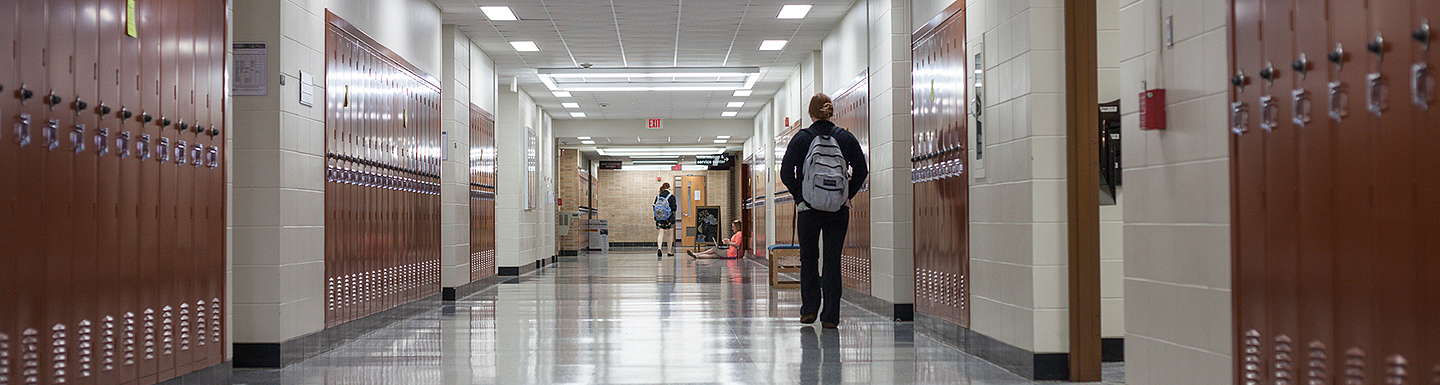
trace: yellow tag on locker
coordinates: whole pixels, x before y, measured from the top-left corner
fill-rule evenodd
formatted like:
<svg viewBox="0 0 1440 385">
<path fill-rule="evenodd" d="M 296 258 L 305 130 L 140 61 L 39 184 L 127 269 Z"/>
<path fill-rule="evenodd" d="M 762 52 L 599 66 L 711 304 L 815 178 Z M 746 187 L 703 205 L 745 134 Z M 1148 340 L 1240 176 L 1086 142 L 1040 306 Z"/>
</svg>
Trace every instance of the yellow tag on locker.
<svg viewBox="0 0 1440 385">
<path fill-rule="evenodd" d="M 126 35 L 133 37 L 138 37 L 138 29 L 136 13 L 136 0 L 126 0 Z"/>
</svg>

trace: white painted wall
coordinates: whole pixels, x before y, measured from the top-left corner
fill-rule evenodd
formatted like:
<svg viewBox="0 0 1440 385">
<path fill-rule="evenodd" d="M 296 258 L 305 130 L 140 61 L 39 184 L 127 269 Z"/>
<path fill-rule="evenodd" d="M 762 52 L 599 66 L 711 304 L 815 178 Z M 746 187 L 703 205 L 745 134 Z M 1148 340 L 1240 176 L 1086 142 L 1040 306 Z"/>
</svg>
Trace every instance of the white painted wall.
<svg viewBox="0 0 1440 385">
<path fill-rule="evenodd" d="M 1134 103 L 1122 103 L 1124 119 L 1126 203 L 1124 213 L 1127 384 L 1220 384 L 1232 382 L 1232 338 L 1230 240 L 1229 151 L 1226 125 L 1228 53 L 1226 24 L 1229 2 L 1222 0 L 1119 0 L 1119 46 L 1121 95 L 1138 95 L 1142 79 L 1152 87 L 1168 89 L 1168 129 L 1164 131 L 1138 131 L 1138 110 Z M 1159 22 L 1166 15 L 1174 15 L 1175 48 L 1161 48 Z"/>
<path fill-rule="evenodd" d="M 511 92 L 506 88 L 498 90 L 497 109 L 497 232 L 497 267 L 523 267 L 554 255 L 554 203 L 546 201 L 545 189 L 554 190 L 554 145 L 549 116 L 537 106 L 532 98 L 524 92 Z M 524 156 L 522 151 L 527 128 L 535 130 L 538 140 L 541 184 L 539 198 L 532 210 L 522 208 L 522 187 L 525 183 Z"/>
<path fill-rule="evenodd" d="M 1101 268 L 1102 338 L 1119 338 L 1124 336 L 1124 257 L 1123 210 L 1124 206 L 1123 187 L 1117 189 L 1116 205 L 1100 206 Z M 1120 30 L 1118 5 L 1120 0 L 1096 0 L 1099 102 L 1103 103 L 1121 99 L 1120 74 Z M 1130 99 L 1121 102 L 1134 102 Z M 1124 141 L 1122 137 L 1122 152 Z"/>
<path fill-rule="evenodd" d="M 477 45 L 472 42 L 469 48 L 470 66 L 470 102 L 493 114 L 498 110 L 496 102 L 498 89 L 497 78 L 494 60 Z"/>
<path fill-rule="evenodd" d="M 469 134 L 469 102 L 471 98 L 471 41 L 454 25 L 445 25 L 442 30 L 444 66 L 441 80 L 443 89 L 441 102 L 442 130 L 447 134 L 448 140 L 444 145 L 449 158 L 442 161 L 441 216 L 441 287 L 455 288 L 470 282 L 470 241 Z"/>
<path fill-rule="evenodd" d="M 235 3 L 233 13 L 233 41 L 269 43 L 269 96 L 231 96 L 233 116 L 231 161 L 232 259 L 232 343 L 264 343 L 283 342 L 324 328 L 324 103 L 309 107 L 298 104 L 298 73 L 302 70 L 317 76 L 316 95 L 324 95 L 326 9 L 333 11 L 428 74 L 438 78 L 442 72 L 440 10 L 427 0 L 389 0 L 365 2 L 331 1 L 258 0 Z M 279 85 L 279 78 L 286 77 L 286 85 Z"/>
</svg>

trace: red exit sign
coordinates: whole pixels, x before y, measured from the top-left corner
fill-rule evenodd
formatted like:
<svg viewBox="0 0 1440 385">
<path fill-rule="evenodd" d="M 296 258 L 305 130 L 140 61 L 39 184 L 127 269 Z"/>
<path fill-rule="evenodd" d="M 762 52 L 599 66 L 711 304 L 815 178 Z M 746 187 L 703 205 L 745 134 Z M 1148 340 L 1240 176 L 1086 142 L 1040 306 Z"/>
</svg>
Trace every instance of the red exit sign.
<svg viewBox="0 0 1440 385">
<path fill-rule="evenodd" d="M 663 129 L 663 120 L 659 118 L 653 118 L 647 120 L 647 124 L 646 129 Z"/>
</svg>

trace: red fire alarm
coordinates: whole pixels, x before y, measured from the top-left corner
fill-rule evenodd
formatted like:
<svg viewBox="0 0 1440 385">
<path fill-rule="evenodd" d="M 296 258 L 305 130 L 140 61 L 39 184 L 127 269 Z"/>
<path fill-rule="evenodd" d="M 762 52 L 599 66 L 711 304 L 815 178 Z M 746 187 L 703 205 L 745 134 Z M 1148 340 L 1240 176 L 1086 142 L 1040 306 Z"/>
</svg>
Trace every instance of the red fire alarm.
<svg viewBox="0 0 1440 385">
<path fill-rule="evenodd" d="M 1166 129 L 1167 120 L 1166 111 L 1166 90 L 1162 89 L 1156 89 L 1142 91 L 1139 96 L 1139 122 L 1141 130 L 1162 130 Z"/>
<path fill-rule="evenodd" d="M 789 127 L 790 125 L 790 119 L 789 117 L 785 117 L 784 122 L 784 127 Z"/>
</svg>

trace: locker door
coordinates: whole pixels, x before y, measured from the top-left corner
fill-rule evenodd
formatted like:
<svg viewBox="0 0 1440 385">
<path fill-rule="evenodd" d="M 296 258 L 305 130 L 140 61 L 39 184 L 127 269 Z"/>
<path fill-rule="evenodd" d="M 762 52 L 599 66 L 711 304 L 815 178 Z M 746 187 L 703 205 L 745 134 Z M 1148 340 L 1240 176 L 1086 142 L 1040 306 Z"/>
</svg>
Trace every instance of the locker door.
<svg viewBox="0 0 1440 385">
<path fill-rule="evenodd" d="M 135 283 L 142 287 L 140 307 L 135 308 L 137 375 L 143 382 L 153 382 L 159 371 L 158 361 L 161 326 L 159 316 L 166 300 L 166 292 L 161 285 L 163 267 L 168 264 L 162 245 L 162 239 L 161 216 L 161 169 L 170 157 L 170 139 L 162 136 L 161 118 L 166 112 L 162 99 L 161 75 L 163 65 L 170 63 L 161 57 L 166 48 L 162 44 L 162 25 L 167 18 L 163 13 L 164 4 L 160 2 L 137 2 L 140 53 L 139 84 L 141 112 L 138 116 L 141 124 L 139 154 L 140 171 L 138 176 L 139 194 L 136 214 L 139 225 L 134 233 L 139 240 L 138 278 Z"/>
<path fill-rule="evenodd" d="M 98 128 L 91 143 L 97 158 L 95 202 L 95 260 L 92 272 L 95 291 L 100 295 L 96 308 L 95 331 L 91 342 L 95 349 L 92 367 L 97 383 L 120 383 L 124 381 L 117 369 L 117 354 L 122 341 L 118 338 L 122 332 L 120 316 L 125 308 L 119 269 L 123 265 L 120 244 L 120 169 L 124 152 L 128 149 L 128 141 L 122 139 L 122 121 L 117 115 L 121 99 L 121 79 L 120 68 L 124 62 L 115 60 L 121 57 L 121 45 L 123 30 L 123 3 L 115 1 L 100 1 L 86 0 L 86 7 L 97 7 L 96 30 L 92 36 L 80 31 L 76 37 L 98 36 L 97 58 L 110 58 L 97 67 L 96 108 Z"/>
<path fill-rule="evenodd" d="M 44 44 L 21 44 L 16 58 L 20 80 L 16 94 L 21 102 L 6 143 L 18 157 L 14 166 L 16 187 L 12 209 L 16 244 L 14 262 L 15 272 L 30 272 L 16 276 L 19 289 L 14 308 L 10 310 L 15 322 L 15 354 L 13 364 L 17 382 L 48 382 L 48 376 L 38 356 L 42 354 L 43 338 L 47 338 L 49 330 L 43 307 L 47 300 L 45 275 L 46 259 L 45 227 L 42 221 L 47 213 L 42 210 L 41 198 L 44 194 L 44 161 L 47 150 L 41 140 L 41 131 L 48 123 L 47 109 L 41 98 L 49 91 Z M 47 34 L 45 19 L 46 11 L 45 2 L 18 1 L 17 41 L 45 41 Z"/>
<path fill-rule="evenodd" d="M 181 32 L 178 9 L 180 0 L 165 0 L 160 2 L 161 32 L 164 39 L 161 43 L 161 70 L 159 76 L 160 114 L 159 120 L 160 135 L 165 153 L 160 157 L 158 186 L 159 222 L 158 242 L 161 262 L 156 281 L 159 297 L 156 306 L 156 318 L 157 380 L 162 381 L 172 378 L 176 369 L 175 344 L 175 307 L 182 295 L 176 281 L 176 276 L 183 271 L 180 267 L 182 250 L 178 236 L 180 224 L 179 214 L 180 188 L 178 164 L 182 159 L 187 143 L 176 128 L 183 117 L 179 100 L 179 70 L 183 60 L 178 36 Z"/>
<path fill-rule="evenodd" d="M 20 112 L 20 101 L 13 96 L 20 86 L 17 56 L 13 51 L 11 55 L 0 55 L 0 214 L 8 218 L 18 218 L 19 213 L 11 211 L 18 196 L 24 193 L 17 185 L 17 167 L 21 160 L 15 134 L 12 127 L 16 122 Z M 22 244 L 14 236 L 20 231 L 17 220 L 0 220 L 0 250 L 6 250 L 0 260 L 0 312 L 17 313 L 17 294 L 22 288 L 20 282 L 22 278 L 16 276 L 18 258 L 23 257 L 16 251 Z M 17 317 L 0 317 L 0 383 L 19 383 L 18 352 Z M 15 0 L 0 0 L 0 47 L 15 47 L 18 8 Z"/>
<path fill-rule="evenodd" d="M 1292 116 L 1293 103 L 1288 100 L 1296 85 L 1297 75 L 1286 66 L 1297 56 L 1294 51 L 1294 33 L 1290 17 L 1294 0 L 1263 0 L 1262 38 L 1262 69 L 1260 87 L 1263 96 L 1272 106 L 1274 119 L 1262 119 L 1262 134 L 1265 138 L 1265 197 L 1264 202 L 1267 218 L 1265 226 L 1267 288 L 1266 293 L 1268 339 L 1275 344 L 1269 352 L 1274 360 L 1272 379 L 1278 381 L 1296 376 L 1297 372 L 1278 368 L 1299 366 L 1292 356 L 1283 353 L 1300 350 L 1295 341 L 1300 321 L 1296 315 L 1299 298 L 1297 268 L 1299 261 L 1297 253 L 1299 240 L 1297 230 L 1300 209 L 1298 205 L 1297 152 L 1296 144 L 1300 128 L 1285 118 Z"/>
<path fill-rule="evenodd" d="M 208 347 L 209 365 L 217 364 L 224 359 L 225 342 L 223 333 L 224 307 L 221 300 L 226 297 L 225 289 L 227 233 L 226 229 L 227 185 L 226 171 L 228 167 L 226 139 L 228 135 L 225 112 L 229 108 L 225 80 L 228 73 L 228 62 L 225 58 L 227 35 L 230 25 L 225 3 L 212 2 L 209 10 L 211 15 L 210 48 L 211 60 L 208 104 L 211 130 L 206 134 L 211 137 L 211 148 L 206 151 L 214 154 L 212 159 L 206 159 L 213 178 L 210 187 L 210 202 L 212 213 L 209 224 L 211 250 L 209 254 L 210 267 L 206 281 L 209 288 L 207 296 L 201 299 L 208 301 L 209 317 L 207 335 L 209 339 Z"/>
<path fill-rule="evenodd" d="M 173 237 L 172 274 L 168 281 L 174 291 L 166 305 L 172 309 L 166 321 L 167 328 L 166 345 L 174 361 L 174 372 L 161 377 L 167 379 L 189 371 L 189 365 L 192 361 L 187 333 L 190 311 L 189 305 L 193 295 L 190 280 L 194 264 L 194 218 L 193 214 L 195 185 L 194 168 L 191 164 L 192 149 L 196 138 L 191 127 L 194 123 L 195 111 L 193 95 L 195 79 L 194 30 L 195 12 L 194 1 L 174 1 L 175 17 L 166 21 L 177 29 L 172 38 L 175 46 L 172 56 L 174 62 L 166 68 L 175 72 L 175 80 L 170 89 L 175 107 L 174 113 L 167 113 L 174 122 L 172 127 L 176 143 L 172 156 L 175 173 L 174 186 L 174 231 L 164 233 Z"/>
<path fill-rule="evenodd" d="M 116 265 L 110 270 L 117 282 L 118 308 L 113 321 L 106 323 L 107 330 L 113 329 L 115 341 L 112 364 L 119 382 L 137 379 L 138 343 L 142 342 L 143 334 L 136 321 L 145 305 L 142 292 L 148 289 L 141 279 L 141 224 L 139 215 L 141 176 L 141 167 L 147 160 L 149 142 L 142 139 L 144 134 L 142 118 L 146 104 L 142 96 L 140 76 L 145 63 L 141 59 L 142 45 L 139 39 L 123 36 L 123 28 L 111 26 L 101 29 L 113 37 L 119 48 L 119 62 L 115 63 L 119 93 L 116 110 L 112 116 L 116 119 L 114 149 L 119 168 L 116 193 L 117 241 Z M 116 11 L 114 23 L 126 24 L 126 0 L 106 0 L 106 6 Z"/>
<path fill-rule="evenodd" d="M 1374 217 L 1381 224 L 1376 238 L 1371 238 L 1374 274 L 1369 282 L 1383 283 L 1378 303 L 1382 310 L 1371 315 L 1383 327 L 1371 330 L 1376 336 L 1372 354 L 1378 368 L 1384 367 L 1404 369 L 1410 365 L 1396 362 L 1416 359 L 1420 349 L 1416 343 L 1421 332 L 1417 327 L 1419 303 L 1414 295 L 1421 286 L 1417 272 L 1421 265 L 1417 245 L 1421 220 L 1418 216 L 1416 158 L 1421 153 L 1414 143 L 1420 134 L 1413 122 L 1414 107 L 1407 98 L 1412 65 L 1412 47 L 1415 42 L 1410 36 L 1414 26 L 1410 22 L 1414 9 L 1411 1 L 1370 2 L 1372 46 L 1383 38 L 1379 54 L 1372 51 L 1373 69 L 1388 92 L 1383 92 L 1378 103 L 1384 104 L 1376 115 L 1376 124 L 1370 128 L 1377 154 L 1385 154 L 1375 169 L 1374 202 Z M 1433 150 L 1425 151 L 1433 157 Z"/>
<path fill-rule="evenodd" d="M 72 227 L 77 224 L 73 201 L 74 188 L 72 179 L 75 162 L 73 134 L 83 130 L 72 107 L 76 92 L 76 71 L 74 71 L 76 7 L 74 0 L 46 1 L 46 25 L 49 34 L 45 40 L 45 63 L 48 76 L 48 88 L 45 92 L 48 126 L 42 127 L 40 144 L 45 150 L 43 193 L 41 200 L 43 221 L 45 228 L 45 274 L 47 299 L 43 329 L 46 354 L 42 354 L 42 377 L 56 384 L 74 378 L 68 369 L 75 357 L 71 337 L 76 332 L 73 276 L 76 249 L 72 239 Z"/>
<path fill-rule="evenodd" d="M 96 379 L 95 354 L 98 346 L 94 340 L 97 336 L 100 304 L 110 292 L 102 290 L 83 290 L 78 286 L 82 283 L 99 283 L 99 239 L 98 184 L 102 182 L 97 173 L 100 159 L 108 154 L 108 130 L 102 129 L 99 113 L 99 74 L 98 61 L 100 28 L 98 0 L 78 0 L 75 4 L 75 19 L 70 31 L 74 44 L 74 93 L 67 113 L 74 115 L 75 123 L 67 139 L 68 153 L 73 163 L 71 212 L 72 216 L 68 239 L 74 246 L 70 279 L 71 293 L 72 327 L 69 345 L 70 361 L 67 370 L 71 384 L 94 384 Z"/>
<path fill-rule="evenodd" d="M 1334 344 L 1332 322 L 1334 317 L 1332 284 L 1334 277 L 1333 273 L 1334 205 L 1334 154 L 1335 132 L 1327 112 L 1328 86 L 1335 68 L 1324 60 L 1334 45 L 1329 38 L 1329 26 L 1325 2 L 1295 2 L 1295 38 L 1296 56 L 1286 65 L 1298 84 L 1288 100 L 1293 109 L 1289 118 L 1298 133 L 1298 166 L 1297 203 L 1301 208 L 1296 222 L 1299 240 L 1296 289 L 1301 298 L 1297 306 L 1299 323 L 1293 349 L 1297 357 L 1304 357 L 1304 362 L 1295 362 L 1295 377 L 1301 383 L 1320 381 L 1330 382 L 1331 369 L 1336 363 L 1331 348 Z"/>
<path fill-rule="evenodd" d="M 1440 2 L 1416 0 L 1411 24 L 1412 36 L 1416 41 L 1411 51 L 1414 56 L 1411 77 L 1411 101 L 1417 109 L 1415 127 L 1430 128 L 1417 130 L 1416 143 L 1419 149 L 1440 148 L 1440 136 L 1432 128 L 1440 126 L 1440 113 L 1437 108 L 1434 92 L 1434 72 L 1440 64 L 1440 53 L 1436 52 L 1434 32 L 1430 30 L 1435 23 L 1440 23 Z M 1422 284 L 1416 292 L 1416 300 L 1421 304 L 1418 329 L 1422 331 L 1416 343 L 1430 349 L 1422 349 L 1416 360 L 1421 366 L 1416 369 L 1415 383 L 1440 382 L 1440 353 L 1432 348 L 1440 345 L 1440 336 L 1433 332 L 1440 327 L 1440 299 L 1434 291 Z M 1418 214 L 1421 218 L 1435 218 L 1440 215 L 1440 179 L 1440 160 L 1433 156 L 1419 156 L 1416 167 Z M 1440 268 L 1433 263 L 1421 263 L 1418 271 L 1422 282 L 1431 282 L 1440 277 Z M 1440 250 L 1440 239 L 1421 236 L 1418 250 L 1427 251 Z M 1433 221 L 1422 221 L 1419 234 L 1436 234 L 1440 229 Z M 1420 257 L 1424 252 L 1413 254 Z"/>
<path fill-rule="evenodd" d="M 190 267 L 187 278 L 188 294 L 184 299 L 187 308 L 182 308 L 180 336 L 182 353 L 188 353 L 192 370 L 204 367 L 208 357 L 202 344 L 204 321 L 201 317 L 205 310 L 204 302 L 208 297 L 208 288 L 205 283 L 210 244 L 209 227 L 209 189 L 212 183 L 212 176 L 203 165 L 211 140 L 206 133 L 211 122 L 207 105 L 209 93 L 210 47 L 209 32 L 212 19 L 209 2 L 200 2 L 192 5 L 195 16 L 192 28 L 193 60 L 193 82 L 189 94 L 193 110 L 190 130 L 193 140 L 188 158 L 193 179 L 192 202 L 190 209 L 192 242 L 192 249 L 188 256 Z"/>
<path fill-rule="evenodd" d="M 1265 228 L 1264 198 L 1265 172 L 1265 137 L 1259 123 L 1263 110 L 1260 103 L 1263 80 L 1259 75 L 1264 63 L 1260 37 L 1262 0 L 1234 0 L 1231 18 L 1232 71 L 1234 75 L 1232 93 L 1231 139 L 1232 169 L 1232 252 L 1234 267 L 1236 342 L 1236 384 L 1261 384 L 1268 379 L 1269 344 L 1265 342 L 1268 332 L 1266 323 Z"/>
</svg>

